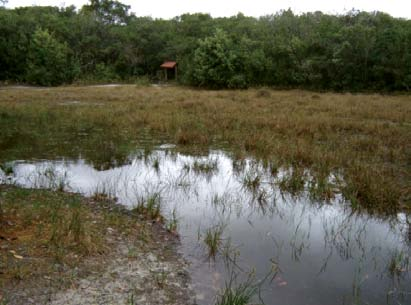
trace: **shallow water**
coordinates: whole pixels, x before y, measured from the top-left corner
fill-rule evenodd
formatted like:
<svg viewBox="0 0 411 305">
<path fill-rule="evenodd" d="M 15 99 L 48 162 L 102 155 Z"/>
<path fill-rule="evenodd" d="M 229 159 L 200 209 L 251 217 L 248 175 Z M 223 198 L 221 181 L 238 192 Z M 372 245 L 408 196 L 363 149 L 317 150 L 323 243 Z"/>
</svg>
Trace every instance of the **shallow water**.
<svg viewBox="0 0 411 305">
<path fill-rule="evenodd" d="M 1 178 L 26 187 L 63 187 L 68 191 L 80 192 L 86 195 L 101 193 L 117 198 L 119 202 L 132 208 L 157 194 L 161 197 L 161 212 L 170 220 L 176 214 L 178 221 L 178 231 L 181 237 L 181 251 L 189 262 L 194 286 L 199 304 L 213 304 L 216 293 L 234 273 L 238 281 L 245 280 L 249 271 L 255 270 L 255 281 L 270 275 L 261 286 L 261 296 L 266 304 L 411 304 L 411 281 L 409 260 L 411 240 L 410 215 L 399 214 L 389 219 L 353 212 L 339 195 L 330 203 L 312 201 L 304 192 L 298 198 L 281 192 L 275 183 L 287 170 L 280 170 L 276 177 L 259 162 L 248 158 L 240 162 L 234 161 L 227 152 L 213 151 L 202 157 L 186 155 L 173 151 L 173 145 L 164 145 L 151 152 L 137 151 L 122 164 L 108 169 L 98 170 L 90 163 L 80 158 L 76 160 L 18 161 L 12 162 L 13 176 Z M 215 258 L 209 256 L 204 240 L 205 231 L 211 228 L 223 228 L 220 251 Z M 245 186 L 244 180 L 258 175 L 260 182 L 255 188 Z"/>
</svg>

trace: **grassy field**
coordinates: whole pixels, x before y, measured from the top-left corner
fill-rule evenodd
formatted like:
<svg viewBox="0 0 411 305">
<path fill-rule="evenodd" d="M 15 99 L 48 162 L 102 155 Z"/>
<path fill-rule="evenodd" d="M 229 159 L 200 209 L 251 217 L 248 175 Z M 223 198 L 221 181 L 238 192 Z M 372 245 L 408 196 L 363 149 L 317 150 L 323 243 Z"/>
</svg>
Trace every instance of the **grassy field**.
<svg viewBox="0 0 411 305">
<path fill-rule="evenodd" d="M 236 160 L 250 155 L 262 160 L 276 172 L 280 167 L 292 168 L 292 174 L 282 187 L 292 190 L 305 185 L 301 181 L 309 179 L 311 194 L 317 199 L 327 199 L 339 191 L 356 207 L 383 214 L 396 212 L 401 209 L 410 209 L 411 203 L 411 95 L 394 96 L 359 94 L 316 93 L 307 91 L 282 91 L 263 89 L 216 91 L 198 90 L 181 87 L 145 87 L 128 85 L 115 87 L 64 87 L 48 89 L 31 89 L 3 88 L 0 93 L 0 161 L 38 157 L 60 156 L 75 157 L 81 152 L 83 156 L 100 160 L 103 168 L 115 159 L 125 159 L 133 146 L 144 140 L 155 143 L 171 142 L 177 144 L 179 149 L 206 151 L 208 147 L 223 147 L 231 151 Z M 331 173 L 342 178 L 337 187 L 330 185 L 328 179 Z"/>
</svg>

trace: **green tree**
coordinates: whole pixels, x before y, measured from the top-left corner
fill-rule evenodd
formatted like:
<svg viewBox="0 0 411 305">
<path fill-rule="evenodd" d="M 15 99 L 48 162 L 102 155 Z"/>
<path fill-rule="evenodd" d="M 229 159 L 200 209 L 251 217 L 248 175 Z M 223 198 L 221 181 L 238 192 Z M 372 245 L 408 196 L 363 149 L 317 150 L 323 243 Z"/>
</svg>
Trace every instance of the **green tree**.
<svg viewBox="0 0 411 305">
<path fill-rule="evenodd" d="M 90 4 L 83 6 L 83 11 L 94 13 L 99 21 L 105 24 L 123 24 L 127 23 L 128 17 L 128 11 L 130 8 L 130 6 L 122 4 L 121 2 L 114 0 L 90 0 Z"/>
<path fill-rule="evenodd" d="M 59 42 L 46 30 L 37 29 L 34 33 L 31 40 L 28 52 L 26 79 L 29 83 L 46 86 L 54 85 L 58 85 L 63 83 L 72 81 L 76 74 L 77 70 L 77 66 L 70 57 L 70 51 L 67 45 Z"/>
<path fill-rule="evenodd" d="M 238 57 L 233 49 L 233 43 L 222 29 L 217 29 L 214 35 L 199 41 L 199 46 L 196 50 L 194 56 L 193 80 L 197 85 L 217 89 L 226 87 L 230 88 L 245 87 L 246 83 L 245 76 L 241 74 L 240 75 L 236 69 L 238 60 Z"/>
<path fill-rule="evenodd" d="M 179 65 L 179 82 L 213 88 L 239 88 L 264 85 L 292 88 L 296 87 L 331 90 L 406 90 L 411 90 L 411 20 L 395 18 L 383 13 L 367 13 L 354 10 L 344 15 L 329 15 L 318 12 L 295 15 L 290 9 L 258 18 L 248 17 L 240 13 L 233 17 L 213 18 L 208 14 L 185 14 L 169 20 L 135 16 L 129 13 L 129 7 L 116 0 L 92 0 L 79 11 L 74 7 L 25 7 L 9 9 L 2 6 L 0 2 L 0 81 L 27 81 L 40 84 L 57 84 L 70 81 L 79 69 L 79 77 L 88 80 L 106 81 L 125 80 L 138 76 L 147 75 L 151 77 L 158 75 L 160 64 L 165 60 L 177 60 Z M 40 28 L 48 33 L 33 33 Z"/>
</svg>

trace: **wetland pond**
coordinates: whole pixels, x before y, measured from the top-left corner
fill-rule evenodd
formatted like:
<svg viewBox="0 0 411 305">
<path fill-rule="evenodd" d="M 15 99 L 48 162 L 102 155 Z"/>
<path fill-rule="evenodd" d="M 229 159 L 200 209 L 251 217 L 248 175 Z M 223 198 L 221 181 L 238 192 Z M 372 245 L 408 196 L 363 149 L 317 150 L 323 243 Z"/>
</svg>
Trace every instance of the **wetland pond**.
<svg viewBox="0 0 411 305">
<path fill-rule="evenodd" d="M 266 305 L 351 304 L 411 304 L 411 281 L 409 260 L 411 240 L 410 216 L 402 213 L 388 217 L 356 212 L 338 194 L 328 202 L 313 200 L 305 190 L 296 196 L 279 191 L 278 182 L 291 173 L 286 169 L 278 169 L 273 176 L 273 169 L 251 158 L 235 160 L 229 152 L 222 150 L 210 150 L 208 154 L 192 155 L 179 152 L 171 145 L 161 145 L 150 151 L 138 150 L 128 155 L 123 162 L 100 168 L 80 157 L 76 159 L 30 160 L 9 162 L 10 172 L 0 171 L 1 179 L 25 187 L 63 188 L 67 191 L 77 192 L 90 196 L 101 194 L 115 198 L 120 203 L 132 208 L 151 202 L 166 218 L 166 225 L 177 229 L 181 242 L 180 251 L 189 263 L 193 287 L 199 304 L 213 304 L 217 293 L 233 278 L 239 283 L 251 277 L 257 281 L 266 278 L 260 285 L 260 297 L 256 297 L 256 304 L 262 299 Z M 206 242 L 208 234 L 215 237 L 217 249 L 215 254 Z M 328 177 L 332 180 L 338 177 Z"/>
</svg>

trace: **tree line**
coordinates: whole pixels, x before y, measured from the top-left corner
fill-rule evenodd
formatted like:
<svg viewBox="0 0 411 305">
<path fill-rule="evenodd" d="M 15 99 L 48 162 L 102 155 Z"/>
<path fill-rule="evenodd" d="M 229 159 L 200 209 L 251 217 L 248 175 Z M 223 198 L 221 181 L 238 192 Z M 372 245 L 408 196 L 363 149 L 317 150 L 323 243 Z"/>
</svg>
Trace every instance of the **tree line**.
<svg viewBox="0 0 411 305">
<path fill-rule="evenodd" d="M 0 80 L 49 86 L 71 83 L 78 80 L 87 81 L 130 81 L 143 77 L 155 79 L 159 76 L 159 66 L 165 60 L 176 60 L 179 65 L 179 82 L 184 84 L 212 88 L 245 88 L 251 86 L 272 86 L 286 88 L 304 88 L 321 90 L 354 91 L 370 90 L 383 91 L 407 91 L 411 89 L 411 20 L 398 18 L 379 12 L 372 13 L 353 11 L 343 15 L 330 15 L 319 12 L 296 15 L 290 9 L 257 18 L 244 16 L 240 13 L 233 17 L 213 18 L 207 14 L 185 14 L 169 20 L 138 17 L 129 12 L 130 7 L 117 1 L 107 0 L 92 0 L 80 9 L 73 7 L 26 7 L 11 9 L 0 7 Z"/>
</svg>

